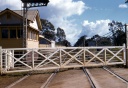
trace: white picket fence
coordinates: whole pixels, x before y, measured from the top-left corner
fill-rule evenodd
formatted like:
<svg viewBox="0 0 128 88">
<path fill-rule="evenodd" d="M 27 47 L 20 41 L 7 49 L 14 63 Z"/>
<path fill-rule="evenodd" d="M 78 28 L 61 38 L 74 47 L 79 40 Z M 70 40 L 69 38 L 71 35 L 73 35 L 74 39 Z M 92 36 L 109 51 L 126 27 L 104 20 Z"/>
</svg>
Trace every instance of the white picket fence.
<svg viewBox="0 0 128 88">
<path fill-rule="evenodd" d="M 71 47 L 47 48 L 36 48 L 34 49 L 22 48 L 4 49 L 0 48 L 0 55 L 1 63 L 0 68 L 1 66 L 1 72 L 4 73 L 16 72 L 31 71 L 40 70 L 51 69 L 64 68 L 68 68 L 85 67 L 100 66 L 109 65 L 126 64 L 126 58 L 125 54 L 126 54 L 125 50 L 125 46 L 113 46 L 111 47 Z"/>
</svg>

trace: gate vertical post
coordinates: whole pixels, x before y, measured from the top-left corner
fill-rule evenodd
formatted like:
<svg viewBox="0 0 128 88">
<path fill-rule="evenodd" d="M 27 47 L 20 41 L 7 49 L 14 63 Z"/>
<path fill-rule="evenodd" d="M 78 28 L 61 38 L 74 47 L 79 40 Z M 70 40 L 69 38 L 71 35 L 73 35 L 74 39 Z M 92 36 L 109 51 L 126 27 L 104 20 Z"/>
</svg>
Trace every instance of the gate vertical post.
<svg viewBox="0 0 128 88">
<path fill-rule="evenodd" d="M 126 60 L 126 48 L 125 50 L 126 47 L 125 46 L 127 45 L 123 44 L 123 54 L 124 64 L 125 66 L 127 61 Z"/>
<path fill-rule="evenodd" d="M 60 61 L 60 69 L 62 66 L 62 54 L 61 49 L 59 49 Z"/>
<path fill-rule="evenodd" d="M 86 53 L 85 48 L 86 50 L 85 46 L 83 49 L 84 49 L 83 53 L 84 51 L 84 56 L 83 54 L 84 58 L 83 56 L 84 61 L 85 62 L 83 62 L 85 67 L 86 63 L 86 58 L 85 51 Z"/>
<path fill-rule="evenodd" d="M 14 58 L 12 58 L 12 63 L 11 67 L 14 68 Z M 12 56 L 15 57 L 14 54 L 14 50 L 12 50 Z"/>
<path fill-rule="evenodd" d="M 34 49 L 32 49 L 32 67 L 34 70 Z"/>
<path fill-rule="evenodd" d="M 107 58 L 106 49 L 106 48 L 104 48 L 104 55 L 105 65 L 107 65 L 107 59 L 105 58 Z"/>
<path fill-rule="evenodd" d="M 8 54 L 7 56 L 7 50 L 4 52 L 6 52 L 5 56 L 4 60 L 5 58 L 5 65 L 4 63 L 5 67 L 5 71 L 7 72 L 8 65 L 7 64 L 7 58 Z"/>
<path fill-rule="evenodd" d="M 0 45 L 0 71 L 2 75 L 2 69 L 3 65 L 2 67 L 3 62 L 2 57 L 2 47 Z"/>
</svg>

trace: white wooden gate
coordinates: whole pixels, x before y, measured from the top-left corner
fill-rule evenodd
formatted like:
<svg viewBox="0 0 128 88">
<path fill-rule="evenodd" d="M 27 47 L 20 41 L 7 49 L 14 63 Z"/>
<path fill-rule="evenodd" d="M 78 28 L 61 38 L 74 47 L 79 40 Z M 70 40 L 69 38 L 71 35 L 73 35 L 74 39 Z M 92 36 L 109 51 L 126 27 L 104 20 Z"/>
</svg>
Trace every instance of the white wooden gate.
<svg viewBox="0 0 128 88">
<path fill-rule="evenodd" d="M 123 46 L 114 46 L 112 47 L 76 47 L 52 48 L 47 48 L 31 49 L 25 48 L 7 49 L 1 49 L 1 55 L 0 53 L 1 61 L 1 72 L 3 73 L 16 72 L 29 71 L 42 70 L 49 69 L 66 68 L 84 67 L 97 66 L 109 65 L 124 64 L 124 66 L 126 62 L 125 51 L 125 47 Z"/>
</svg>

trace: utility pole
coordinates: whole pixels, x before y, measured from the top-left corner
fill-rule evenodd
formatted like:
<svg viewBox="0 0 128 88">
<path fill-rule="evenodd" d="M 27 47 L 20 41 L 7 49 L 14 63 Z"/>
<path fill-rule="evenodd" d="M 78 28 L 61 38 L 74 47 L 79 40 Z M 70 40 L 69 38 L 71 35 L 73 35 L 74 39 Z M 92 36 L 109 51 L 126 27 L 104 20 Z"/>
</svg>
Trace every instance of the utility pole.
<svg viewBox="0 0 128 88">
<path fill-rule="evenodd" d="M 126 24 L 125 23 L 125 27 L 126 39 L 126 67 L 128 67 L 128 25 Z M 128 3 L 128 0 L 126 0 L 125 3 Z"/>
<path fill-rule="evenodd" d="M 128 28 L 127 30 L 128 26 L 127 24 L 125 24 L 125 28 L 126 38 L 126 67 L 128 67 Z M 128 3 L 128 0 L 126 0 L 125 3 Z"/>
<path fill-rule="evenodd" d="M 82 43 L 84 43 L 83 47 L 85 47 L 86 42 L 85 44 L 86 35 L 84 35 L 84 42 Z"/>
<path fill-rule="evenodd" d="M 126 40 L 125 49 L 126 47 L 126 67 L 128 67 L 128 25 L 126 24 L 125 23 L 125 28 Z"/>
<path fill-rule="evenodd" d="M 27 48 L 27 14 L 28 8 L 27 7 L 27 3 L 24 3 L 23 8 L 23 48 Z"/>
</svg>

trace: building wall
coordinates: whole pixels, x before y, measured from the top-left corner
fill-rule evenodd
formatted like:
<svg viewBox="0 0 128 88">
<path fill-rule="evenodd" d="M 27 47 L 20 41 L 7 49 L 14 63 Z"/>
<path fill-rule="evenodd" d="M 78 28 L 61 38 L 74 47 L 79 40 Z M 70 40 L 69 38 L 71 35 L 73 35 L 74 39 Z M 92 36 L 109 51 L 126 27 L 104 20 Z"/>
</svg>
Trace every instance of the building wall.
<svg viewBox="0 0 128 88">
<path fill-rule="evenodd" d="M 33 19 L 35 20 L 31 23 L 29 25 L 34 28 L 38 30 L 38 27 L 36 19 Z"/>
<path fill-rule="evenodd" d="M 31 29 L 33 28 L 28 28 L 28 35 L 27 44 L 27 48 L 39 48 L 39 41 L 38 36 L 39 38 L 39 32 L 35 30 Z"/>
<path fill-rule="evenodd" d="M 0 39 L 0 46 L 2 46 L 2 48 L 22 48 L 22 39 Z"/>
<path fill-rule="evenodd" d="M 22 44 L 23 39 L 22 38 L 18 38 L 18 30 L 20 30 L 20 27 L 12 26 L 7 26 L 3 27 L 5 26 L 0 26 L 0 46 L 2 46 L 2 48 L 22 48 L 23 45 Z M 8 31 L 8 38 L 2 38 L 2 28 L 6 28 Z M 10 38 L 10 31 L 12 27 L 15 31 L 16 29 L 16 37 L 14 38 Z"/>
<path fill-rule="evenodd" d="M 10 38 L 10 30 L 13 30 L 10 28 L 15 27 L 16 32 L 17 31 L 19 30 L 18 27 L 22 27 L 22 22 L 23 22 L 21 18 L 13 13 L 6 11 L 8 12 L 6 12 L 2 15 L 0 15 L 0 46 L 2 46 L 4 48 L 22 48 L 23 46 L 23 40 L 22 36 L 21 38 L 16 37 L 14 38 Z M 39 36 L 39 33 L 38 28 L 39 30 L 37 23 L 36 19 L 37 21 L 36 17 L 35 19 L 32 23 L 28 24 L 30 25 L 28 28 L 27 35 L 28 33 L 27 38 L 28 36 L 27 41 L 27 47 L 25 48 L 39 48 L 39 38 L 38 40 Z M 1 34 L 2 28 L 7 28 L 9 30 L 8 34 L 8 38 L 2 38 L 2 32 Z M 10 15 L 9 17 L 7 16 L 9 13 Z M 18 36 L 18 33 L 15 35 Z M 22 28 L 21 31 L 23 30 Z"/>
<path fill-rule="evenodd" d="M 51 44 L 39 44 L 39 48 L 42 48 L 51 47 Z"/>
<path fill-rule="evenodd" d="M 10 13 L 9 12 L 7 13 L 6 11 L 6 13 L 0 16 L 0 24 L 21 24 L 22 26 L 22 20 L 17 17 L 19 16 L 16 16 Z M 10 14 L 10 18 L 7 18 L 7 15 L 9 13 Z"/>
<path fill-rule="evenodd" d="M 27 43 L 27 48 L 39 48 L 39 42 L 37 41 L 28 40 Z"/>
</svg>

